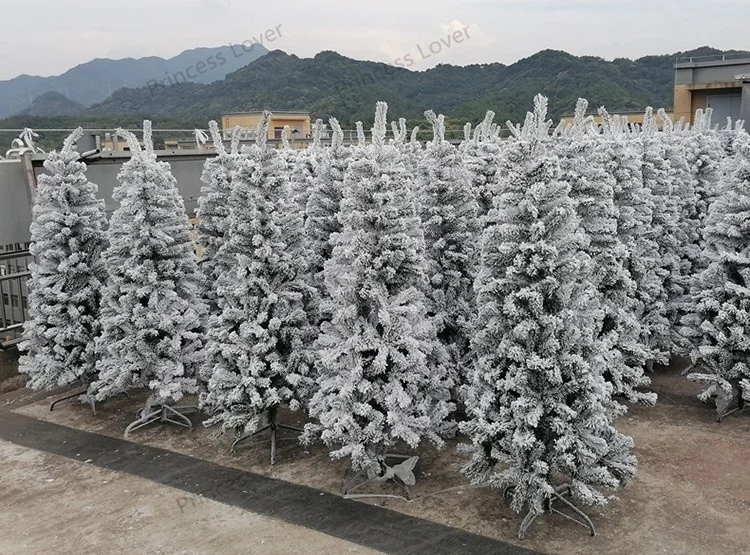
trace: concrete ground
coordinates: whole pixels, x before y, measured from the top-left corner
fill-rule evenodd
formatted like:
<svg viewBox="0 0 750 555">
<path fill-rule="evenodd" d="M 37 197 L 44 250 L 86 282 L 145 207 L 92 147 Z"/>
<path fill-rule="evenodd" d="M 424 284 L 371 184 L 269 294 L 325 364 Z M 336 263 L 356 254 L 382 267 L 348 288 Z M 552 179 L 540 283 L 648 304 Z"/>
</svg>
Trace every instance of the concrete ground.
<svg viewBox="0 0 750 555">
<path fill-rule="evenodd" d="M 94 417 L 86 406 L 74 403 L 49 412 L 49 402 L 22 390 L 0 395 L 0 437 L 26 447 L 0 442 L 0 553 L 100 553 L 103 541 L 112 553 L 328 553 L 367 552 L 365 546 L 385 552 L 434 553 L 418 543 L 429 540 L 449 553 L 496 553 L 525 548 L 545 553 L 629 555 L 658 553 L 716 555 L 750 553 L 750 411 L 735 414 L 718 424 L 711 406 L 701 404 L 694 396 L 701 388 L 683 378 L 684 360 L 652 374 L 659 401 L 655 407 L 633 407 L 615 425 L 635 439 L 640 472 L 634 482 L 620 491 L 607 507 L 588 510 L 599 531 L 593 539 L 578 526 L 557 516 L 542 516 L 522 543 L 515 537 L 521 517 L 504 506 L 498 492 L 485 488 L 469 489 L 459 470 L 464 461 L 453 440 L 441 453 L 421 448 L 415 497 L 410 501 L 390 498 L 344 503 L 338 495 L 347 464 L 329 460 L 327 449 L 317 445 L 305 450 L 291 437 L 280 443 L 276 467 L 268 467 L 268 444 L 261 442 L 233 454 L 229 452 L 230 436 L 218 437 L 198 424 L 192 431 L 157 425 L 134 433 L 130 442 L 122 442 L 122 431 L 143 401 L 139 395 L 102 404 Z M 171 457 L 189 457 L 199 465 L 186 473 L 197 480 L 207 464 L 246 473 L 255 487 L 250 496 L 230 484 L 220 492 L 227 506 L 161 484 L 183 486 L 170 477 L 173 467 L 152 478 L 148 465 L 157 448 Z M 482 540 L 502 542 L 510 549 L 449 549 L 449 541 Z M 408 545 L 378 541 L 383 533 L 414 540 Z M 271 487 L 286 496 L 270 511 L 265 508 L 279 497 L 263 495 Z M 131 453 L 120 463 L 108 455 L 123 449 Z M 92 453 L 79 457 L 70 444 L 76 440 L 75 448 Z M 284 415 L 292 423 L 301 424 L 299 415 Z M 53 493 L 53 505 L 44 501 L 44 493 Z M 229 500 L 237 492 L 243 508 Z M 399 491 L 378 486 L 376 490 L 395 494 Z M 29 440 L 15 439 L 29 429 Z M 215 483 L 227 484 L 222 473 Z"/>
<path fill-rule="evenodd" d="M 72 461 L 0 440 L 0 519 L 2 531 L 0 535 L 0 553 L 26 555 L 98 554 L 189 555 L 216 554 L 289 554 L 292 550 L 307 554 L 374 554 L 379 552 L 305 528 L 262 516 L 123 473 L 104 470 L 87 463 Z"/>
</svg>

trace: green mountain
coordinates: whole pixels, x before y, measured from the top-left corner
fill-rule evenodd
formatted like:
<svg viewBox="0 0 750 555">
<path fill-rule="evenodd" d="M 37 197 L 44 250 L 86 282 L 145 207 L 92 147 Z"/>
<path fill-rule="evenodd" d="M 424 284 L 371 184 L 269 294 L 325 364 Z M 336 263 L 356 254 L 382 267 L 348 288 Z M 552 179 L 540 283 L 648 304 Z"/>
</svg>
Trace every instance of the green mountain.
<svg viewBox="0 0 750 555">
<path fill-rule="evenodd" d="M 173 58 L 147 57 L 138 59 L 128 58 L 119 60 L 97 59 L 77 66 L 60 75 L 47 77 L 22 75 L 10 80 L 0 81 L 0 117 L 7 117 L 20 112 L 29 107 L 35 98 L 47 92 L 56 91 L 74 101 L 87 106 L 103 101 L 115 91 L 123 87 L 155 87 L 159 80 L 168 86 L 175 82 L 191 81 L 201 83 L 209 83 L 222 79 L 228 74 L 252 62 L 267 53 L 267 49 L 259 44 L 244 50 L 241 45 L 186 50 Z"/>
<path fill-rule="evenodd" d="M 441 65 L 425 71 L 413 71 L 380 63 L 355 60 L 330 51 L 321 52 L 312 58 L 301 58 L 276 50 L 210 84 L 190 83 L 154 88 L 124 88 L 75 117 L 33 118 L 20 116 L 0 121 L 0 128 L 58 128 L 79 126 L 108 128 L 122 126 L 139 128 L 142 118 L 152 119 L 155 128 L 205 128 L 207 120 L 219 118 L 222 112 L 263 109 L 278 110 L 308 110 L 314 118 L 337 117 L 345 128 L 352 129 L 358 119 L 368 126 L 372 124 L 375 101 L 386 100 L 392 117 L 406 117 L 410 125 L 427 128 L 422 113 L 428 108 L 446 114 L 448 128 L 460 129 L 465 121 L 480 122 L 488 108 L 497 112 L 496 122 L 521 121 L 532 105 L 534 95 L 541 92 L 550 98 L 550 116 L 555 118 L 572 113 L 579 97 L 587 97 L 592 107 L 605 106 L 613 113 L 644 110 L 646 106 L 670 108 L 673 101 L 674 62 L 679 57 L 738 53 L 750 56 L 750 52 L 724 51 L 703 47 L 691 51 L 629 60 L 621 58 L 610 61 L 595 57 L 577 57 L 561 51 L 545 50 L 510 65 L 495 63 L 464 66 Z M 0 134 L 0 147 L 7 141 Z"/>
<path fill-rule="evenodd" d="M 455 123 L 480 120 L 487 108 L 496 111 L 499 121 L 522 119 L 532 104 L 533 95 L 541 92 L 550 98 L 550 113 L 554 118 L 572 112 L 579 97 L 586 97 L 592 106 L 606 105 L 612 112 L 642 110 L 648 105 L 668 108 L 672 105 L 674 62 L 678 56 L 721 54 L 725 51 L 704 47 L 692 51 L 630 60 L 621 58 L 610 61 L 595 57 L 577 57 L 561 51 L 545 50 L 507 66 L 499 63 L 464 66 L 441 65 L 425 71 L 413 71 L 380 63 L 354 60 L 330 51 L 321 52 L 312 58 L 301 58 L 277 50 L 230 74 L 223 80 L 209 85 L 185 84 L 158 90 L 138 89 L 122 89 L 103 102 L 88 109 L 87 114 L 99 116 L 133 115 L 194 118 L 199 122 L 218 117 L 222 112 L 265 108 L 273 110 L 309 110 L 314 117 L 336 116 L 349 127 L 357 120 L 370 124 L 376 100 L 388 101 L 391 114 L 421 121 L 423 111 L 429 108 L 444 113 Z"/>
<path fill-rule="evenodd" d="M 38 116 L 77 115 L 84 111 L 85 106 L 70 99 L 58 92 L 50 91 L 43 94 L 34 99 L 30 106 L 17 114 L 19 116 Z"/>
</svg>

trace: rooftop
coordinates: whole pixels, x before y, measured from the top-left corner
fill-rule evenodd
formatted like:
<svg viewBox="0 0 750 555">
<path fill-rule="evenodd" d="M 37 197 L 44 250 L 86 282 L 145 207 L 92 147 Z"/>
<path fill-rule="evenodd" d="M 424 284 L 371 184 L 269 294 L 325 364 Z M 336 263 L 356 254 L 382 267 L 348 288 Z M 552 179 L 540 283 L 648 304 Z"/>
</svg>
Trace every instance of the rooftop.
<svg viewBox="0 0 750 555">
<path fill-rule="evenodd" d="M 686 57 L 677 58 L 674 65 L 675 68 L 718 66 L 740 65 L 750 63 L 750 56 L 745 53 L 738 53 L 734 54 L 725 54 L 704 56 Z"/>
</svg>

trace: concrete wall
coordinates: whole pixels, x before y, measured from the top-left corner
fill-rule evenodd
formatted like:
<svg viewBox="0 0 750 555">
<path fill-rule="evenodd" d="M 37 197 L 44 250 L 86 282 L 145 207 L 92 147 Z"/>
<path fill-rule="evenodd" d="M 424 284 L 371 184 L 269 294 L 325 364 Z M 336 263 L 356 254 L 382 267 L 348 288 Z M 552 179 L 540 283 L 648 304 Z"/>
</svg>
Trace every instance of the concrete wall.
<svg viewBox="0 0 750 555">
<path fill-rule="evenodd" d="M 704 62 L 693 62 L 679 63 L 675 64 L 675 85 L 686 84 L 716 83 L 721 82 L 736 81 L 734 75 L 750 73 L 750 60 L 745 59 L 741 60 L 735 60 Z"/>
<path fill-rule="evenodd" d="M 714 95 L 737 95 L 741 93 L 744 87 L 743 80 L 735 78 L 741 75 L 750 74 L 750 60 L 744 58 L 735 60 L 692 61 L 679 62 L 675 64 L 674 108 L 675 120 L 683 117 L 689 122 L 693 121 L 696 110 L 706 108 L 708 97 Z M 740 118 L 746 113 L 750 114 L 750 106 L 744 96 Z M 713 121 L 723 126 L 725 122 Z"/>
<path fill-rule="evenodd" d="M 189 216 L 194 215 L 202 184 L 200 179 L 207 154 L 189 155 L 162 155 L 158 159 L 169 163 L 181 194 L 185 202 L 186 209 Z M 97 184 L 99 188 L 98 197 L 105 200 L 107 211 L 109 215 L 116 207 L 117 203 L 113 201 L 112 196 L 114 189 L 118 185 L 117 176 L 125 162 L 130 158 L 128 153 L 119 152 L 106 154 L 102 159 L 87 163 L 87 175 L 90 181 Z M 37 177 L 45 171 L 40 161 L 34 160 L 34 167 Z"/>
<path fill-rule="evenodd" d="M 1 160 L 0 165 L 0 245 L 29 242 L 29 227 L 31 222 L 30 199 L 30 194 L 23 164 L 21 160 Z"/>
<path fill-rule="evenodd" d="M 0 245 L 11 243 L 24 243 L 30 240 L 29 228 L 31 221 L 31 194 L 23 162 L 18 160 L 0 161 Z M 185 154 L 157 152 L 160 160 L 168 162 L 176 179 L 180 192 L 184 199 L 188 216 L 194 215 L 202 184 L 200 178 L 206 158 L 214 155 L 210 153 L 191 153 Z M 98 197 L 105 200 L 108 214 L 115 210 L 116 204 L 112 199 L 114 188 L 118 185 L 117 176 L 122 166 L 130 157 L 129 153 L 117 152 L 105 152 L 99 160 L 87 160 L 87 177 L 99 186 Z M 45 172 L 43 165 L 45 155 L 33 155 L 31 159 L 35 179 Z"/>
<path fill-rule="evenodd" d="M 750 128 L 750 83 L 744 83 L 742 89 L 742 102 L 741 113 L 740 117 L 746 122 L 745 129 Z"/>
</svg>

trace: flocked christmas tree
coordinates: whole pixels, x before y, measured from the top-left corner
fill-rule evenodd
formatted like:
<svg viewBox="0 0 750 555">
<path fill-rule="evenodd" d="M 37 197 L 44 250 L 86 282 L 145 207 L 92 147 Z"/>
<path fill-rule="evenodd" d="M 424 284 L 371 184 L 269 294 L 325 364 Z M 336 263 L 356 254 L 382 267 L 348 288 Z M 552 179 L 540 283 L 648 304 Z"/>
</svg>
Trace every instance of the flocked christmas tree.
<svg viewBox="0 0 750 555">
<path fill-rule="evenodd" d="M 66 139 L 60 152 L 51 152 L 43 164 L 47 172 L 40 175 L 33 210 L 34 221 L 31 226 L 31 253 L 38 261 L 30 265 L 31 277 L 29 281 L 29 317 L 24 326 L 24 342 L 20 348 L 27 353 L 19 360 L 19 370 L 29 376 L 28 386 L 35 389 L 51 389 L 81 381 L 85 387 L 96 377 L 96 356 L 93 343 L 100 330 L 99 318 L 102 287 L 107 278 L 101 255 L 106 244 L 105 231 L 107 226 L 104 203 L 96 198 L 97 186 L 86 179 L 86 164 L 80 160 L 74 145 L 83 133 L 79 127 Z"/>
<path fill-rule="evenodd" d="M 206 159 L 201 179 L 204 185 L 201 189 L 196 215 L 198 219 L 198 242 L 203 250 L 200 265 L 204 279 L 203 292 L 210 313 L 217 313 L 216 286 L 218 278 L 233 264 L 232 260 L 220 256 L 220 247 L 224 244 L 228 226 L 229 202 L 232 179 L 241 158 L 238 151 L 239 143 L 239 127 L 234 127 L 229 153 L 225 149 L 219 128 L 215 121 L 210 121 L 209 126 L 217 156 Z"/>
<path fill-rule="evenodd" d="M 450 381 L 446 378 L 445 355 L 427 316 L 423 292 L 426 276 L 423 235 L 412 192 L 412 186 L 398 149 L 386 143 L 386 104 L 378 102 L 372 144 L 362 148 L 362 154 L 351 163 L 345 177 L 345 186 L 340 215 L 343 231 L 335 236 L 332 257 L 325 265 L 325 282 L 331 301 L 332 320 L 323 324 L 317 345 L 319 350 L 319 387 L 310 404 L 310 416 L 317 421 L 306 426 L 305 438 L 309 441 L 318 436 L 333 449 L 332 458 L 350 458 L 353 470 L 374 480 L 395 476 L 404 483 L 410 483 L 410 468 L 397 469 L 387 466 L 386 453 L 400 440 L 414 450 L 426 438 L 440 445 L 446 419 L 453 407 L 449 400 Z"/>
<path fill-rule="evenodd" d="M 469 346 L 475 309 L 473 283 L 475 277 L 478 231 L 477 203 L 471 189 L 470 177 L 456 148 L 444 139 L 445 125 L 443 115 L 437 116 L 431 111 L 427 111 L 424 116 L 433 127 L 434 137 L 425 150 L 417 169 L 417 192 L 426 246 L 429 311 L 439 337 L 451 356 L 450 372 L 455 383 L 462 383 L 470 360 Z"/>
<path fill-rule="evenodd" d="M 312 126 L 312 140 L 307 148 L 297 151 L 291 151 L 295 154 L 291 159 L 292 163 L 289 176 L 289 185 L 296 208 L 300 213 L 304 223 L 306 219 L 306 206 L 314 187 L 314 181 L 325 155 L 325 151 L 322 146 L 322 140 L 326 127 L 322 120 L 318 119 Z"/>
<path fill-rule="evenodd" d="M 460 146 L 462 157 L 471 177 L 471 186 L 478 204 L 478 214 L 480 230 L 487 226 L 486 217 L 493 205 L 493 197 L 496 192 L 499 178 L 498 174 L 499 162 L 501 155 L 501 147 L 492 137 L 492 121 L 495 115 L 493 111 L 488 111 L 482 123 L 476 127 L 472 138 L 468 137 L 470 126 L 464 129 L 467 136 Z"/>
<path fill-rule="evenodd" d="M 653 212 L 651 226 L 653 237 L 659 249 L 659 266 L 658 271 L 662 284 L 662 291 L 650 306 L 650 347 L 655 351 L 670 353 L 674 350 L 672 324 L 676 322 L 673 302 L 681 298 L 684 293 L 683 280 L 683 273 L 681 269 L 681 247 L 686 241 L 679 226 L 681 210 L 679 196 L 673 193 L 675 176 L 673 172 L 666 141 L 659 132 L 658 123 L 652 109 L 648 107 L 645 114 L 642 130 L 635 143 L 641 149 L 643 185 L 651 191 L 653 202 Z"/>
<path fill-rule="evenodd" d="M 211 319 L 206 348 L 206 359 L 203 375 L 209 386 L 200 404 L 211 416 L 205 425 L 220 425 L 223 431 L 235 431 L 239 434 L 238 442 L 269 426 L 274 441 L 277 427 L 277 409 L 286 404 L 293 410 L 303 406 L 312 385 L 308 374 L 310 358 L 309 345 L 316 335 L 309 310 L 315 291 L 305 281 L 308 255 L 304 252 L 301 214 L 293 205 L 283 162 L 277 150 L 267 148 L 266 139 L 270 115 L 267 111 L 259 124 L 256 144 L 244 150 L 232 185 L 228 238 L 222 249 L 235 260 L 235 265 L 220 277 L 217 290 L 220 313 Z"/>
<path fill-rule="evenodd" d="M 557 480 L 569 480 L 564 489 L 585 504 L 603 505 L 607 500 L 599 487 L 616 487 L 634 477 L 636 461 L 629 452 L 633 440 L 617 432 L 610 422 L 617 411 L 612 407 L 611 389 L 595 366 L 597 358 L 595 337 L 600 312 L 595 288 L 591 280 L 591 259 L 581 250 L 585 243 L 569 192 L 571 186 L 560 178 L 559 160 L 544 149 L 547 133 L 546 98 L 536 97 L 534 112 L 506 152 L 506 165 L 495 206 L 494 224 L 485 230 L 482 241 L 481 267 L 476 283 L 479 311 L 478 332 L 473 341 L 479 360 L 468 387 L 466 402 L 470 418 L 461 428 L 472 439 L 472 459 L 462 470 L 473 483 L 506 489 L 515 510 L 529 509 L 520 531 L 521 538 L 532 521 L 561 496 L 563 489 Z"/>
<path fill-rule="evenodd" d="M 669 163 L 671 186 L 668 194 L 676 201 L 677 211 L 675 231 L 678 264 L 670 281 L 669 298 L 669 316 L 672 327 L 673 352 L 688 353 L 681 348 L 682 338 L 679 332 L 679 324 L 689 310 L 692 276 L 698 273 L 703 266 L 700 246 L 700 219 L 698 213 L 698 197 L 696 193 L 696 178 L 690 167 L 688 156 L 688 135 L 684 132 L 682 120 L 674 124 L 664 110 L 660 109 L 658 113 L 663 128 L 659 135 L 665 146 L 665 156 Z"/>
<path fill-rule="evenodd" d="M 151 122 L 144 121 L 143 149 L 132 132 L 117 130 L 128 142 L 132 157 L 124 164 L 118 176 L 120 184 L 112 196 L 119 204 L 112 216 L 108 233 L 109 245 L 103 256 L 109 279 L 103 292 L 101 317 L 102 333 L 97 343 L 99 378 L 91 385 L 90 393 L 99 401 L 136 388 L 149 388 L 151 392 L 146 407 L 126 432 L 159 420 L 190 426 L 189 421 L 172 405 L 185 395 L 197 393 L 196 373 L 201 360 L 205 308 L 200 295 L 201 278 L 185 208 L 168 164 L 158 161 L 153 148 Z"/>
<path fill-rule="evenodd" d="M 689 278 L 690 288 L 690 298 L 679 327 L 676 329 L 681 353 L 689 353 L 695 349 L 701 341 L 701 333 L 699 328 L 701 321 L 696 304 L 702 290 L 701 275 L 710 262 L 710 258 L 706 255 L 709 245 L 705 235 L 706 223 L 711 205 L 719 193 L 719 186 L 723 175 L 734 170 L 734 157 L 727 157 L 718 132 L 711 128 L 712 109 L 708 108 L 705 112 L 699 109 L 695 113 L 690 131 L 686 138 L 686 156 L 695 185 L 698 241 L 697 246 L 701 254 L 694 261 Z"/>
<path fill-rule="evenodd" d="M 699 338 L 692 356 L 694 363 L 693 371 L 687 375 L 689 379 L 707 384 L 707 388 L 699 397 L 705 401 L 714 396 L 719 419 L 731 410 L 733 404 L 750 400 L 750 285 L 750 140 L 746 139 L 735 144 L 734 170 L 723 179 L 716 198 L 710 209 L 704 234 L 707 245 L 704 253 L 709 261 L 708 267 L 701 273 L 694 301 Z"/>
<path fill-rule="evenodd" d="M 311 256 L 310 271 L 317 286 L 323 293 L 323 265 L 330 258 L 332 249 L 331 236 L 341 230 L 341 224 L 338 219 L 339 208 L 343 193 L 344 176 L 351 159 L 351 149 L 343 145 L 343 132 L 337 120 L 331 117 L 332 140 L 331 146 L 322 157 L 318 172 L 312 182 L 312 186 L 306 207 L 305 231 Z"/>
<path fill-rule="evenodd" d="M 722 171 L 722 166 L 725 156 L 718 133 L 711 128 L 712 109 L 709 108 L 704 111 L 700 109 L 696 111 L 690 131 L 686 155 L 690 170 L 695 181 L 695 190 L 697 199 L 696 210 L 700 224 L 697 229 L 700 234 L 699 245 L 702 250 L 705 246 L 702 233 L 709 209 L 716 195 Z"/>
<path fill-rule="evenodd" d="M 645 331 L 640 323 L 641 307 L 636 295 L 636 284 L 627 268 L 629 255 L 627 248 L 618 235 L 618 211 L 614 201 L 614 190 L 617 185 L 614 175 L 607 171 L 607 162 L 612 160 L 611 143 L 602 141 L 591 117 L 585 115 L 589 103 L 584 99 L 579 99 L 572 125 L 554 143 L 555 151 L 560 155 L 562 178 L 570 184 L 570 193 L 586 239 L 583 249 L 592 259 L 594 269 L 591 280 L 599 292 L 603 318 L 597 336 L 602 354 L 602 369 L 605 379 L 612 384 L 614 394 L 623 396 L 632 402 L 655 403 L 656 395 L 639 390 L 651 383 L 644 371 L 651 354 L 644 340 Z"/>
<path fill-rule="evenodd" d="M 662 336 L 668 327 L 666 316 L 666 296 L 663 285 L 664 274 L 660 260 L 659 247 L 654 238 L 655 231 L 652 225 L 654 202 L 652 191 L 644 185 L 642 168 L 643 162 L 640 145 L 625 118 L 608 114 L 605 109 L 600 108 L 599 112 L 603 120 L 603 136 L 598 148 L 601 152 L 601 162 L 606 172 L 612 177 L 613 196 L 617 217 L 617 235 L 627 252 L 625 266 L 635 285 L 635 316 L 641 330 L 639 343 L 642 348 L 641 355 L 646 357 L 646 362 L 649 367 L 655 362 L 666 364 L 669 360 L 667 351 L 654 344 L 652 337 L 655 328 Z M 637 361 L 640 355 L 633 351 L 633 361 Z"/>
</svg>

